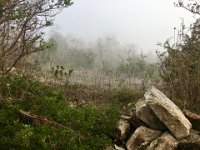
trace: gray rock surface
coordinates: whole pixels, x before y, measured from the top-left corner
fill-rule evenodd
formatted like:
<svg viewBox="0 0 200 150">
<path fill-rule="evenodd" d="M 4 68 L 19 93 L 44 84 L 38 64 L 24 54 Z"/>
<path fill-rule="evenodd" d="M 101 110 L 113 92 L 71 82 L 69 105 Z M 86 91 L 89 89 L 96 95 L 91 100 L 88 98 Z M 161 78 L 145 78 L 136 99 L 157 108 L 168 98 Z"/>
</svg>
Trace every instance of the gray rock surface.
<svg viewBox="0 0 200 150">
<path fill-rule="evenodd" d="M 151 142 L 151 143 L 147 148 L 147 150 L 174 150 L 178 147 L 177 146 L 178 141 L 168 132 L 163 133 L 160 137 L 159 137 Z"/>
<path fill-rule="evenodd" d="M 192 126 L 188 119 L 187 119 L 178 107 L 168 98 L 160 91 L 154 87 L 151 87 L 145 94 L 145 99 L 147 103 L 147 105 L 149 105 L 151 109 L 159 119 L 159 120 L 165 124 L 165 125 L 172 133 L 177 139 L 181 139 L 186 137 L 190 134 L 190 130 Z"/>
<path fill-rule="evenodd" d="M 118 134 L 118 136 L 120 139 L 122 141 L 126 139 L 130 132 L 130 125 L 128 121 L 123 119 L 120 119 L 117 124 Z"/>
<path fill-rule="evenodd" d="M 137 128 L 130 138 L 127 142 L 126 144 L 127 150 L 136 150 L 147 145 L 152 141 L 161 135 L 161 132 L 160 131 L 151 129 L 141 126 L 142 127 Z"/>
<path fill-rule="evenodd" d="M 160 121 L 151 109 L 150 106 L 148 106 L 145 100 L 146 99 L 140 99 L 140 101 L 139 99 L 135 105 L 136 109 L 136 117 L 144 122 L 153 129 L 159 130 L 163 130 L 166 129 L 165 125 Z"/>
<path fill-rule="evenodd" d="M 129 120 L 128 120 L 131 126 L 131 131 L 136 129 L 141 126 L 148 127 L 148 128 L 151 127 L 136 117 L 136 113 L 132 113 L 132 114 Z"/>
</svg>

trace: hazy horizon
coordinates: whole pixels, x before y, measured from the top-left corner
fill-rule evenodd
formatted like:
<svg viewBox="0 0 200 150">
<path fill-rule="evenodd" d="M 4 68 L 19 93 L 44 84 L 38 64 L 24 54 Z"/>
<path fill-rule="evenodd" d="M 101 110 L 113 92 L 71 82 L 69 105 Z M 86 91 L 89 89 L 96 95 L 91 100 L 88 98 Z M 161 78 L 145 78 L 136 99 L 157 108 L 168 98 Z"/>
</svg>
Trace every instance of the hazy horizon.
<svg viewBox="0 0 200 150">
<path fill-rule="evenodd" d="M 102 0 L 101 1 L 87 0 L 83 1 L 79 0 L 74 0 L 74 4 L 71 6 L 63 10 L 62 13 L 57 16 L 54 23 L 54 26 L 47 31 L 50 35 L 52 30 L 58 32 L 64 36 L 69 35 L 82 39 L 88 42 L 92 42 L 96 41 L 99 37 L 112 36 L 116 38 L 120 43 L 125 44 L 134 44 L 138 50 L 142 50 L 145 52 L 154 52 L 158 47 L 156 44 L 159 42 L 163 42 L 169 38 L 173 38 L 174 27 L 179 28 L 181 22 L 181 18 L 184 18 L 185 25 L 187 26 L 194 21 L 193 15 L 189 12 L 181 8 L 177 8 L 172 4 L 176 0 L 166 1 L 158 1 L 160 0 L 149 1 L 139 0 L 141 1 L 127 0 L 123 1 L 117 0 L 108 0 L 110 1 Z"/>
</svg>

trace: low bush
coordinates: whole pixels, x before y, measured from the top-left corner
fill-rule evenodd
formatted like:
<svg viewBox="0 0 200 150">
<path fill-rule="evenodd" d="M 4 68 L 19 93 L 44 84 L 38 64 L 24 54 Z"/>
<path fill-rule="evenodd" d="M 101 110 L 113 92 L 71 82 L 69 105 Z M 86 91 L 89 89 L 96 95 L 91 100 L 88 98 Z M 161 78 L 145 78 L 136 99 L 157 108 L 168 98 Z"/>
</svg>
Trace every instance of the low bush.
<svg viewBox="0 0 200 150">
<path fill-rule="evenodd" d="M 122 87 L 118 89 L 117 89 L 115 93 L 112 95 L 111 100 L 114 101 L 119 104 L 124 105 L 128 104 L 128 103 L 136 101 L 143 97 L 144 91 L 141 91 L 143 90 L 136 88 Z"/>
<path fill-rule="evenodd" d="M 0 108 L 0 149 L 52 149 L 89 150 L 96 150 L 105 148 L 105 146 L 111 144 L 114 136 L 116 123 L 119 116 L 119 111 L 114 108 L 106 108 L 103 110 L 91 105 L 76 107 L 69 106 L 64 97 L 64 92 L 51 86 L 42 84 L 34 80 L 24 76 L 4 76 L 0 78 L 1 99 Z M 51 124 L 45 123 L 37 123 L 32 120 L 24 121 L 21 117 L 20 110 L 26 111 L 36 115 L 45 117 L 47 119 L 61 124 L 64 128 L 60 128 Z"/>
<path fill-rule="evenodd" d="M 200 43 L 199 38 L 200 34 L 199 30 L 200 28 L 198 19 L 191 27 L 191 31 L 189 35 L 185 34 L 182 42 L 171 45 L 169 41 L 166 41 L 163 45 L 164 49 L 165 47 L 166 52 L 160 53 L 158 55 L 160 59 L 161 63 L 160 70 L 160 75 L 163 81 L 165 87 L 171 99 L 177 99 L 181 100 L 182 104 L 181 105 L 187 109 L 194 110 L 198 110 L 200 98 L 200 58 L 199 60 L 200 54 Z"/>
</svg>

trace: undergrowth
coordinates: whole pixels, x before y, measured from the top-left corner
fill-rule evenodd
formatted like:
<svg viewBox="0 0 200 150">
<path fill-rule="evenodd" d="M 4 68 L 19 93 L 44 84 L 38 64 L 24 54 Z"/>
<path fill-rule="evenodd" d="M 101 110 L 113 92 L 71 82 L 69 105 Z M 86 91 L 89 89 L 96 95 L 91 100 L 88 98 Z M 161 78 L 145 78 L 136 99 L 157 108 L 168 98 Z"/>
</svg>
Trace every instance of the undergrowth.
<svg viewBox="0 0 200 150">
<path fill-rule="evenodd" d="M 117 109 L 110 107 L 104 109 L 100 109 L 91 105 L 87 105 L 80 107 L 71 107 L 66 100 L 65 95 L 63 91 L 50 85 L 45 85 L 31 78 L 24 76 L 1 76 L 0 79 L 0 133 L 0 149 L 50 149 L 89 150 L 93 150 L 104 149 L 106 146 L 111 144 L 114 136 L 116 123 L 119 117 L 119 112 Z M 59 128 L 53 125 L 34 121 L 25 119 L 20 115 L 20 110 L 26 111 L 36 115 L 43 116 L 48 119 L 61 124 L 65 128 Z"/>
</svg>

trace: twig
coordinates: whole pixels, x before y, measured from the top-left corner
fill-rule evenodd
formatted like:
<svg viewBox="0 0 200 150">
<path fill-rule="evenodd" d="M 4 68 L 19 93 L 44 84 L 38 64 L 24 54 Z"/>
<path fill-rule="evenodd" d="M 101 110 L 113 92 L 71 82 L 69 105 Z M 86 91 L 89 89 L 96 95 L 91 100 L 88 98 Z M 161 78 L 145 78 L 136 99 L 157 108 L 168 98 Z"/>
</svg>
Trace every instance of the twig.
<svg viewBox="0 0 200 150">
<path fill-rule="evenodd" d="M 30 112 L 27 112 L 20 110 L 20 114 L 23 116 L 23 120 L 25 118 L 30 118 L 34 120 L 40 122 L 38 123 L 52 125 L 56 127 L 66 129 L 71 131 L 75 133 L 79 136 L 79 132 L 78 134 L 76 130 L 75 132 L 74 130 L 59 123 L 55 121 L 47 119 L 46 117 L 37 115 Z"/>
</svg>

